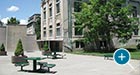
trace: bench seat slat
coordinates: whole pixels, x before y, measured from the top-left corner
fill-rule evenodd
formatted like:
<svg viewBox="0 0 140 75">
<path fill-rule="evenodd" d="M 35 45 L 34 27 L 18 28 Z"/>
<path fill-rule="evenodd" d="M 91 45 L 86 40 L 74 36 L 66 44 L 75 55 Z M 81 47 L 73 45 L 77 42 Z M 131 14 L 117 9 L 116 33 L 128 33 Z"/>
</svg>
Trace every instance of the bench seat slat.
<svg viewBox="0 0 140 75">
<path fill-rule="evenodd" d="M 29 65 L 29 63 L 25 63 L 19 62 L 21 63 L 15 63 L 15 66 L 25 66 Z"/>
</svg>

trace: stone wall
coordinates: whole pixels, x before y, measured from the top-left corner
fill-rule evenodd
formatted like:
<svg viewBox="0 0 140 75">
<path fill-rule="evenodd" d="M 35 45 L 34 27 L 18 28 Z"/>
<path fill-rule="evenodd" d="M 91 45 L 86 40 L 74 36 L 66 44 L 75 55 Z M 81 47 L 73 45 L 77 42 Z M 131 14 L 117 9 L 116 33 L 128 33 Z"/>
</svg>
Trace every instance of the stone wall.
<svg viewBox="0 0 140 75">
<path fill-rule="evenodd" d="M 21 40 L 23 45 L 23 49 L 26 51 L 32 51 L 39 50 L 36 39 L 36 35 L 28 35 L 26 34 L 27 26 L 25 25 L 9 25 L 5 27 L 0 27 L 0 46 L 3 42 L 4 43 L 6 51 L 13 51 L 11 52 L 15 51 L 17 44 L 19 40 L 20 38 Z"/>
<path fill-rule="evenodd" d="M 17 44 L 19 39 L 21 39 L 23 45 L 23 49 L 25 49 L 26 41 L 25 43 L 26 35 L 26 26 L 24 25 L 8 25 L 6 29 L 7 30 L 6 34 L 7 38 L 6 42 L 7 40 L 7 51 L 15 51 Z"/>
<path fill-rule="evenodd" d="M 6 27 L 0 27 L 0 47 L 2 43 L 5 45 L 6 45 Z"/>
<path fill-rule="evenodd" d="M 32 51 L 39 50 L 39 49 L 36 39 L 36 35 L 27 35 L 26 38 L 25 43 L 26 41 L 25 49 L 26 47 L 26 51 Z"/>
</svg>

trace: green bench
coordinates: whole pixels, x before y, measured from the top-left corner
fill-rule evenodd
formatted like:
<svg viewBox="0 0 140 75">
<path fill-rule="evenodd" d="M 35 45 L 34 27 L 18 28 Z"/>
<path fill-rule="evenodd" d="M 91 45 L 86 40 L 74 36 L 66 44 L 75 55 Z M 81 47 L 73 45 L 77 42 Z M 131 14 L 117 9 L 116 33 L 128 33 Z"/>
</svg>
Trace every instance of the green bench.
<svg viewBox="0 0 140 75">
<path fill-rule="evenodd" d="M 23 71 L 23 67 L 30 65 L 28 64 L 30 63 L 26 60 L 24 59 L 28 57 L 26 56 L 20 56 L 22 57 L 13 56 L 12 59 L 12 65 L 13 63 L 16 67 L 20 66 L 21 67 L 21 71 Z"/>
<path fill-rule="evenodd" d="M 44 69 L 46 66 L 48 68 L 47 71 L 50 72 L 50 68 L 52 68 L 56 66 L 55 64 L 49 64 L 46 62 L 39 62 L 36 64 L 40 65 L 40 69 Z"/>
<path fill-rule="evenodd" d="M 53 56 L 52 52 L 48 52 L 43 55 L 47 56 L 48 59 L 49 56 Z"/>
<path fill-rule="evenodd" d="M 60 58 L 63 58 L 63 55 L 62 54 L 58 54 L 55 52 L 48 52 L 43 55 L 47 56 L 47 59 L 50 55 L 53 59 L 57 59 L 59 55 Z"/>
<path fill-rule="evenodd" d="M 30 65 L 29 64 L 28 62 L 18 62 L 14 63 L 15 65 L 16 66 L 20 66 L 21 67 L 21 71 L 23 71 L 23 67 L 26 66 Z"/>
<path fill-rule="evenodd" d="M 111 58 L 113 58 L 113 54 L 106 54 L 105 56 L 104 54 L 104 59 L 108 59 L 107 60 Z"/>
</svg>

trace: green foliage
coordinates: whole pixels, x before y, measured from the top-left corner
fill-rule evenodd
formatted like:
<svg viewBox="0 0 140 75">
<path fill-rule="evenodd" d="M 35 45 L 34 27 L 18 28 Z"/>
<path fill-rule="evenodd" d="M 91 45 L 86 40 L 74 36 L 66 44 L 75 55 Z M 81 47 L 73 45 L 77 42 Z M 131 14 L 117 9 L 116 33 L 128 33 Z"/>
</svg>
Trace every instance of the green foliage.
<svg viewBox="0 0 140 75">
<path fill-rule="evenodd" d="M 43 47 L 43 50 L 46 51 L 48 51 L 49 47 L 48 49 L 48 46 L 46 41 Z"/>
<path fill-rule="evenodd" d="M 39 17 L 36 23 L 35 30 L 36 36 L 37 34 L 37 39 L 40 39 L 41 36 L 40 32 L 41 34 L 41 28 L 40 27 L 41 23 L 41 19 Z"/>
<path fill-rule="evenodd" d="M 137 43 L 137 47 L 136 45 L 137 49 L 140 49 L 140 43 L 138 45 Z"/>
<path fill-rule="evenodd" d="M 15 57 L 16 56 L 22 55 L 24 51 L 23 48 L 22 42 L 20 38 L 19 40 L 16 48 L 14 55 L 15 53 Z"/>
<path fill-rule="evenodd" d="M 134 17 L 131 17 L 133 10 L 131 6 L 125 4 L 126 0 L 107 0 L 107 2 L 103 2 L 102 0 L 90 0 L 90 2 L 88 3 L 83 3 L 81 7 L 82 7 L 82 11 L 80 12 L 76 12 L 75 14 L 76 22 L 81 25 L 77 26 L 79 27 L 79 30 L 84 29 L 84 42 L 87 43 L 95 42 L 96 46 L 100 45 L 99 44 L 99 41 L 107 41 L 107 46 L 110 47 L 111 47 L 110 41 L 111 41 L 113 36 L 117 36 L 120 41 L 120 42 L 125 43 L 131 38 L 133 32 L 138 26 L 138 18 Z"/>
<path fill-rule="evenodd" d="M 0 48 L 0 51 L 5 51 L 5 47 L 3 43 L 2 44 Z"/>
<path fill-rule="evenodd" d="M 19 20 L 15 19 L 17 18 L 12 17 L 11 18 L 7 20 L 7 24 L 20 24 Z"/>
</svg>

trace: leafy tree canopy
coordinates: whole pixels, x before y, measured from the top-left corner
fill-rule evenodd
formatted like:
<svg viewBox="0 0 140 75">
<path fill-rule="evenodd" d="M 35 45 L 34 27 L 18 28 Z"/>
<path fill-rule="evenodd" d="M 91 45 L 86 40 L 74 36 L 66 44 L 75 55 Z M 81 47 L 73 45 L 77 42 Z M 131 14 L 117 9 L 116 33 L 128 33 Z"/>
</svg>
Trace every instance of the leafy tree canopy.
<svg viewBox="0 0 140 75">
<path fill-rule="evenodd" d="M 41 20 L 42 19 L 38 18 L 36 23 L 34 24 L 36 24 L 35 28 L 35 32 L 37 36 L 37 39 L 40 39 L 41 35 L 41 26 L 40 28 L 41 24 L 40 26 L 41 22 Z"/>
<path fill-rule="evenodd" d="M 17 18 L 12 17 L 11 18 L 7 20 L 7 24 L 20 24 L 19 20 L 15 19 Z"/>
<path fill-rule="evenodd" d="M 79 30 L 82 29 L 84 29 L 85 34 L 85 42 L 90 42 L 101 39 L 111 40 L 113 36 L 117 36 L 122 42 L 127 42 L 131 37 L 135 28 L 138 27 L 138 18 L 134 17 L 132 17 L 132 10 L 133 10 L 132 6 L 128 5 L 125 4 L 126 0 L 94 0 L 90 0 L 90 2 L 88 3 L 83 3 L 81 7 L 82 7 L 82 11 L 77 13 L 75 13 L 76 22 L 79 23 Z"/>
</svg>

